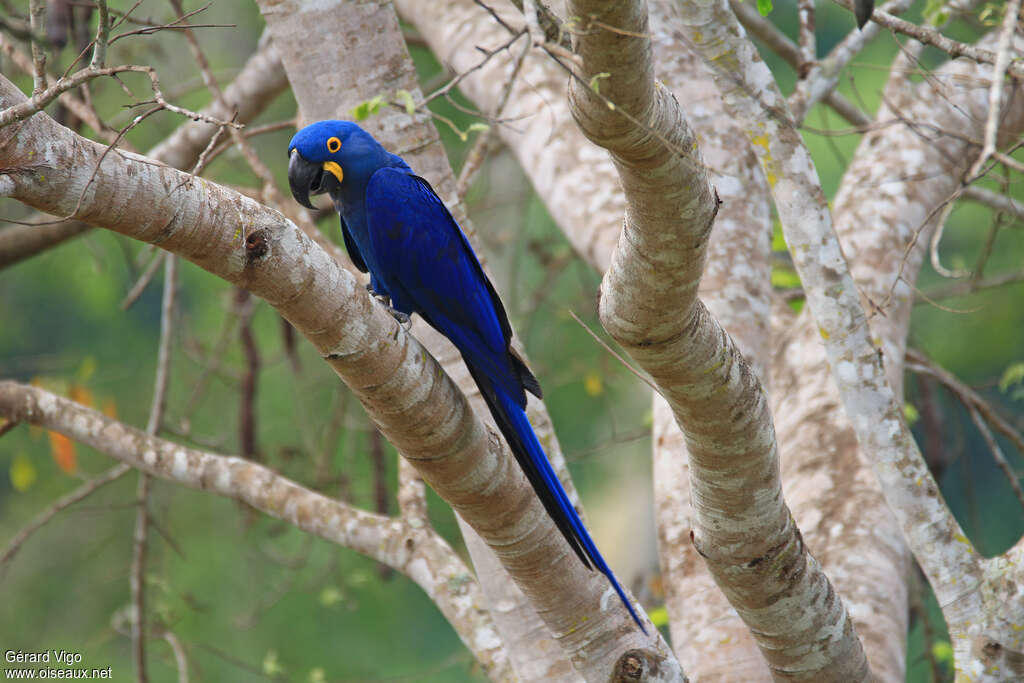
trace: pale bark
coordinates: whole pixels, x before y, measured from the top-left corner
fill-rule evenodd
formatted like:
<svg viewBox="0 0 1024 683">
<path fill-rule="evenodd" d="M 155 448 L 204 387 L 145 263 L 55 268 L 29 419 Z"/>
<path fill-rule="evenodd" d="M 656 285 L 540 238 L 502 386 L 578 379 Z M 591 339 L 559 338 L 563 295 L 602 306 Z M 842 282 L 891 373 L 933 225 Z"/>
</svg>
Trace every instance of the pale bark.
<svg viewBox="0 0 1024 683">
<path fill-rule="evenodd" d="M 802 123 L 813 106 L 835 90 L 845 67 L 876 37 L 880 30 L 880 25 L 868 22 L 862 29 L 850 32 L 828 55 L 814 63 L 806 74 L 801 74 L 793 93 L 789 98 L 790 111 L 797 126 Z M 884 6 L 883 10 L 898 14 L 906 10 L 911 4 L 911 0 L 893 0 Z"/>
<path fill-rule="evenodd" d="M 607 580 L 575 560 L 516 463 L 495 435 L 487 433 L 458 389 L 429 354 L 345 271 L 283 216 L 218 185 L 145 162 L 130 154 L 103 156 L 103 147 L 72 134 L 41 113 L 0 133 L 0 165 L 8 170 L 0 180 L 1 193 L 51 213 L 77 213 L 81 218 L 182 255 L 207 270 L 266 299 L 312 343 L 363 403 L 372 419 L 403 456 L 414 462 L 423 477 L 490 545 L 577 665 L 602 677 L 631 662 L 622 656 L 628 651 L 641 652 L 650 671 L 666 680 L 677 678 L 678 667 L 667 646 L 655 633 L 645 638 L 614 601 Z M 24 100 L 24 96 L 6 80 L 0 80 L 0 105 Z M 549 571 L 554 561 L 560 570 Z"/>
<path fill-rule="evenodd" d="M 882 360 L 868 331 L 868 320 L 831 223 L 812 163 L 788 120 L 788 115 L 765 65 L 750 60 L 753 50 L 722 1 L 693 5 L 689 33 L 710 62 L 719 67 L 723 82 L 738 85 L 727 98 L 728 105 L 747 125 L 771 184 L 782 224 L 808 299 L 808 303 L 847 414 L 908 542 L 943 606 L 953 636 L 959 674 L 977 676 L 999 676 L 977 649 L 977 638 L 999 645 L 994 649 L 1018 651 L 1021 637 L 1010 624 L 1019 618 L 1016 608 L 983 610 L 980 587 L 1000 591 L 1000 585 L 981 578 L 985 567 L 948 510 L 906 426 L 893 389 L 886 380 Z"/>
<path fill-rule="evenodd" d="M 672 2 L 651 3 L 653 39 L 659 79 L 690 107 L 690 114 L 723 203 L 708 245 L 709 258 L 700 292 L 706 304 L 724 324 L 761 377 L 768 362 L 769 231 L 767 188 L 752 153 L 736 154 L 742 132 L 722 116 L 718 93 L 699 59 L 689 52 L 669 19 L 675 12 Z M 511 122 L 496 129 L 580 255 L 601 273 L 607 268 L 624 211 L 624 200 L 610 158 L 593 148 L 572 124 L 565 95 L 567 73 L 536 48 L 525 57 L 520 77 L 512 85 L 512 94 L 502 114 Z M 689 490 L 685 446 L 682 435 L 660 397 L 655 396 L 654 422 L 655 486 L 660 555 L 674 647 L 689 675 L 704 679 L 709 671 L 722 670 L 728 680 L 754 680 L 753 671 L 763 676 L 768 672 L 748 630 L 716 587 L 690 541 Z M 470 0 L 429 3 L 399 0 L 398 8 L 419 30 L 442 61 L 461 74 L 480 62 L 475 46 L 490 48 L 504 41 L 509 34 L 484 10 Z M 514 68 L 514 54 L 495 56 L 486 66 L 460 81 L 460 88 L 483 111 L 493 111 Z M 515 27 L 523 20 L 505 5 L 494 6 L 501 16 Z"/>
<path fill-rule="evenodd" d="M 882 500 L 876 479 L 857 452 L 856 432 L 846 417 L 819 331 L 835 335 L 835 326 L 817 324 L 810 313 L 777 315 L 770 342 L 767 326 L 765 185 L 744 155 L 736 155 L 740 138 L 749 138 L 761 153 L 785 223 L 801 222 L 826 232 L 828 216 L 805 152 L 784 125 L 785 105 L 774 99 L 759 65 L 748 90 L 775 107 L 768 116 L 754 108 L 727 122 L 703 76 L 689 62 L 675 12 L 689 6 L 688 20 L 704 39 L 717 35 L 700 24 L 725 5 L 680 5 L 651 2 L 653 47 L 659 61 L 657 76 L 684 102 L 708 162 L 721 173 L 712 178 L 725 202 L 711 237 L 708 267 L 699 291 L 708 308 L 730 332 L 762 381 L 771 357 L 771 406 L 775 415 L 786 495 L 806 540 L 847 603 L 876 677 L 901 681 L 905 658 L 907 553 L 896 522 Z M 911 298 L 906 282 L 914 282 L 931 226 L 925 226 L 917 246 L 903 257 L 908 238 L 958 181 L 960 169 L 973 158 L 973 148 L 952 136 L 916 137 L 916 128 L 899 125 L 867 135 L 844 179 L 835 207 L 835 226 L 854 279 L 873 306 L 885 303 L 886 316 L 869 315 L 874 343 L 881 345 L 893 397 L 900 398 L 902 357 Z M 567 74 L 536 48 L 528 56 L 505 115 L 512 122 L 499 130 L 578 251 L 601 271 L 608 266 L 626 203 L 611 162 L 588 146 L 570 122 L 564 97 Z M 674 422 L 673 406 L 658 398 L 655 402 L 654 448 L 661 551 L 673 637 L 682 664 L 702 680 L 762 680 L 768 672 L 745 627 L 712 586 L 689 541 L 686 447 Z M 961 592 L 946 593 L 960 674 L 997 681 L 996 664 L 1006 673 L 1021 663 L 1021 543 L 1003 557 L 982 561 L 970 558 L 958 567 Z M 365 38 L 382 34 L 364 30 L 337 41 L 356 50 L 335 62 L 323 59 L 323 51 L 305 45 L 310 64 L 298 65 L 300 86 L 313 89 L 298 99 L 325 107 L 310 118 L 347 116 L 347 107 L 395 86 L 411 82 L 410 72 L 390 59 L 380 60 Z M 492 47 L 510 35 L 469 0 L 439 3 L 397 0 L 444 62 L 461 72 L 481 61 L 476 45 Z M 979 139 L 985 99 L 949 86 L 937 99 L 926 84 L 904 93 L 878 121 L 900 116 Z M 533 631 L 497 626 L 520 677 L 547 680 L 569 672 L 551 648 L 524 665 Z M 501 56 L 459 85 L 484 111 L 493 111 L 512 67 L 513 56 Z M 508 620 L 531 619 L 533 612 L 513 590 L 505 601 L 487 588 L 504 589 L 504 570 L 473 552 L 478 574 L 494 610 L 511 606 Z M 373 132 L 408 157 L 438 145 L 433 137 L 390 138 L 389 128 L 403 113 Z M 446 161 L 414 161 L 448 200 Z M 455 353 L 427 343 L 465 390 L 465 373 Z M 742 44 L 739 51 L 719 53 L 727 67 L 741 68 L 752 53 Z M 732 92 L 740 81 L 732 74 L 723 81 L 734 111 L 742 108 L 742 94 Z M 834 248 L 811 243 L 812 258 L 834 265 Z M 1020 106 L 1011 106 L 1007 132 L 1019 130 Z M 19 192 L 17 181 L 0 175 L 0 191 Z M 970 544 L 955 536 L 940 547 L 943 552 Z M 367 63 L 389 67 L 366 79 Z M 962 76 L 986 74 L 967 64 Z M 820 289 L 820 278 L 808 277 L 804 285 Z M 348 64 L 341 77 L 324 71 Z M 854 308 L 848 298 L 838 304 L 848 314 Z M 742 34 L 720 14 L 733 36 Z M 472 532 L 466 535 L 472 552 L 477 549 Z M 793 186 L 808 194 L 794 200 Z M 842 287 L 855 291 L 840 272 Z M 381 400 L 374 410 L 392 410 Z M 505 14 L 522 24 L 522 14 Z M 353 82 L 373 89 L 349 89 Z M 288 3 L 265 3 L 286 10 Z"/>
<path fill-rule="evenodd" d="M 416 102 L 421 99 L 412 62 L 405 50 L 391 3 L 366 3 L 341 10 L 335 6 L 304 7 L 287 3 L 261 5 L 276 41 L 281 44 L 286 69 L 298 83 L 294 89 L 305 122 L 327 118 L 347 118 L 353 105 L 378 95 L 391 99 L 398 90 L 407 90 Z M 437 133 L 423 108 L 410 116 L 402 109 L 386 108 L 363 123 L 387 148 L 403 156 L 417 172 L 429 180 L 472 238 L 473 232 L 457 195 L 454 178 Z M 485 592 L 498 597 L 502 614 L 493 614 L 500 628 L 508 628 L 506 642 L 520 646 L 511 656 L 520 675 L 552 680 L 561 676 L 573 677 L 556 647 L 539 651 L 534 642 L 547 643 L 551 639 L 529 606 L 522 605 L 518 591 L 502 586 L 508 579 L 486 555 L 488 551 L 476 543 L 475 533 L 465 535 L 475 563 L 488 570 L 479 575 L 482 582 L 493 583 Z M 479 415 L 489 424 L 490 418 L 459 356 L 449 343 L 426 325 L 419 324 L 413 329 L 472 400 Z M 571 497 L 575 497 L 557 442 L 542 402 L 530 400 L 530 418 Z M 334 61 L 326 61 L 305 46 L 318 35 L 341 36 Z M 587 678 L 608 674 L 605 662 L 577 659 L 573 662 Z M 653 646 L 655 652 L 668 649 L 662 644 Z M 556 640 L 562 638 L 557 628 L 553 631 Z M 597 631 L 598 624 L 587 624 Z M 516 621 L 508 617 L 515 612 Z"/>
<path fill-rule="evenodd" d="M 422 588 L 450 622 L 485 671 L 493 680 L 514 680 L 477 586 L 469 571 L 448 544 L 430 528 L 359 509 L 300 486 L 268 468 L 244 458 L 220 455 L 181 446 L 131 427 L 63 397 L 36 387 L 0 380 L 0 416 L 54 430 L 151 475 L 181 485 L 238 500 L 320 538 L 361 553 L 402 572 Z"/>
<path fill-rule="evenodd" d="M 653 37 L 659 77 L 688 107 L 710 166 L 723 173 L 714 177 L 723 205 L 711 237 L 708 266 L 700 292 L 756 367 L 764 367 L 772 347 L 767 341 L 767 260 L 760 258 L 767 252 L 768 218 L 762 192 L 767 192 L 761 174 L 750 170 L 750 156 L 735 154 L 742 131 L 721 114 L 717 93 L 700 67 L 695 68 L 675 27 L 672 3 L 651 3 Z M 716 589 L 689 541 L 689 500 L 684 443 L 663 401 L 658 398 L 654 414 L 655 481 L 660 542 L 667 602 L 675 647 L 688 673 L 702 680 L 763 680 L 768 672 L 746 628 Z M 605 235 L 618 231 L 623 200 L 607 159 L 595 159 L 577 132 L 565 129 L 564 72 L 538 52 L 526 57 L 522 84 L 516 84 L 506 112 L 515 124 L 499 127 L 499 133 L 519 159 L 553 215 L 585 258 L 601 271 L 607 266 L 606 251 L 592 246 L 609 243 Z M 398 2 L 404 14 L 414 22 L 443 61 L 459 72 L 474 64 L 473 45 L 494 46 L 505 33 L 485 12 L 469 1 L 443 3 Z M 899 562 L 884 564 L 871 573 L 842 572 L 843 590 L 862 636 L 899 652 L 889 680 L 902 678 L 902 642 L 905 632 L 905 601 L 895 600 L 881 606 L 870 596 L 876 586 L 884 596 L 903 591 L 902 555 Z M 794 511 L 812 548 L 823 548 L 838 539 L 820 524 L 822 515 L 800 501 L 812 498 L 820 479 L 815 470 L 825 465 L 814 446 L 805 455 L 806 465 L 790 467 L 785 478 L 787 496 L 794 496 Z M 462 80 L 460 88 L 484 111 L 499 97 L 502 79 L 511 68 L 510 57 Z M 873 529 L 876 518 L 851 506 L 851 517 L 838 520 L 846 529 Z M 849 563 L 859 569 L 858 553 L 826 553 L 836 570 Z M 801 452 L 785 447 L 786 431 L 780 433 L 786 463 L 798 463 Z M 812 424 L 825 426 L 837 417 L 816 416 Z M 889 515 L 882 507 L 883 529 L 894 529 Z M 846 456 L 856 462 L 856 453 L 850 449 Z M 799 357 L 792 372 L 800 373 Z M 842 414 L 834 403 L 833 416 Z M 565 172 L 553 176 L 552 167 Z"/>
<path fill-rule="evenodd" d="M 610 150 L 628 201 L 623 230 L 601 289 L 600 312 L 604 328 L 653 376 L 687 438 L 695 515 L 693 540 L 721 588 L 753 633 L 775 677 L 793 680 L 862 680 L 868 676 L 867 661 L 848 614 L 821 569 L 807 551 L 782 496 L 774 434 L 765 394 L 738 350 L 696 296 L 708 236 L 717 208 L 693 135 L 677 107 L 653 81 L 646 3 L 570 2 L 569 15 L 583 17 L 573 45 L 583 61 L 582 78 L 570 82 L 572 113 L 586 136 Z M 598 96 L 587 84 L 600 73 L 605 73 Z"/>
<path fill-rule="evenodd" d="M 862 298 L 883 309 L 884 315 L 870 316 L 871 331 L 883 354 L 887 379 L 898 397 L 902 395 L 903 364 L 914 298 L 913 288 L 926 255 L 937 208 L 952 195 L 981 148 L 968 140 L 981 140 L 988 108 L 989 83 L 983 79 L 991 67 L 958 60 L 948 64 L 921 84 L 890 88 L 890 101 L 879 110 L 879 121 L 899 117 L 902 122 L 866 134 L 847 170 L 835 203 L 836 228 Z M 971 675 L 973 680 L 999 680 L 1015 659 L 1002 662 L 1003 674 L 994 668 L 1002 658 L 991 653 L 1024 650 L 1020 626 L 1024 623 L 1024 607 L 1011 586 L 1024 580 L 1020 566 L 1009 561 L 1009 555 L 980 561 L 961 532 L 914 552 L 922 566 L 938 560 L 947 564 L 945 576 L 933 567 L 929 575 L 952 634 L 958 675 Z M 1024 128 L 1024 97 L 1016 89 L 1003 102 L 1000 134 L 1003 141 L 1013 140 Z M 922 134 L 914 124 L 925 120 L 936 133 Z M 984 648 L 985 643 L 998 643 L 1000 648 Z M 1020 663 L 1013 676 L 1024 675 Z M 923 551 L 936 559 L 920 559 Z"/>
</svg>

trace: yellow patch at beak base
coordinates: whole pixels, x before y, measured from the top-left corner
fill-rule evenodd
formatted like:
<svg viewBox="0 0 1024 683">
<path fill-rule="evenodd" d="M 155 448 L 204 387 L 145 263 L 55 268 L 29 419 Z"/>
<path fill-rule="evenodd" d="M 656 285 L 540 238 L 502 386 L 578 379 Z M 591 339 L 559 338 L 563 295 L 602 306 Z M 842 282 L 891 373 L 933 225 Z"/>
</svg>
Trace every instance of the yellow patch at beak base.
<svg viewBox="0 0 1024 683">
<path fill-rule="evenodd" d="M 333 161 L 326 161 L 322 163 L 322 168 L 334 175 L 340 184 L 343 180 L 343 172 L 341 166 L 337 163 Z"/>
</svg>

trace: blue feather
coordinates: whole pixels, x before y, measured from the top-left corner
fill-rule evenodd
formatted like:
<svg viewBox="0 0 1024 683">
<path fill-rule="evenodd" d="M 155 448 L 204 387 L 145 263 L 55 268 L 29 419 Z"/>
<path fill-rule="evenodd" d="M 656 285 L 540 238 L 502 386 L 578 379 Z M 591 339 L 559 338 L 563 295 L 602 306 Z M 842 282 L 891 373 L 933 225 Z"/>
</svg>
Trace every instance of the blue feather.
<svg viewBox="0 0 1024 683">
<path fill-rule="evenodd" d="M 506 312 L 462 230 L 427 181 L 415 175 L 401 158 L 389 153 L 355 123 L 323 120 L 298 132 L 289 147 L 290 156 L 297 152 L 302 159 L 295 166 L 301 182 L 292 177 L 293 165 L 288 166 L 293 193 L 300 202 L 308 203 L 308 191 L 329 193 L 341 218 L 346 247 L 357 265 L 370 271 L 372 288 L 379 294 L 389 296 L 394 310 L 410 315 L 416 312 L 458 348 L 509 447 L 555 525 L 584 565 L 604 573 L 636 624 L 646 633 L 643 623 L 593 541 L 568 498 L 526 416 L 527 391 L 541 397 L 540 386 L 533 374 L 510 348 L 511 330 Z M 331 169 L 331 161 L 343 171 L 341 179 Z"/>
</svg>

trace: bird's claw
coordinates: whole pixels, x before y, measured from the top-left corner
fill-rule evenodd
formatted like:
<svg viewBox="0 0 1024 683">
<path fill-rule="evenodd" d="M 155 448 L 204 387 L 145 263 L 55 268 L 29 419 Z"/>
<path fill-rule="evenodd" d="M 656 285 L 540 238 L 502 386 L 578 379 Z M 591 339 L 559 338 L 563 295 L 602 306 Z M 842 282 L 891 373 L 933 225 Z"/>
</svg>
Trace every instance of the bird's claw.
<svg viewBox="0 0 1024 683">
<path fill-rule="evenodd" d="M 400 324 L 406 331 L 409 331 L 411 327 L 411 316 L 403 312 L 389 306 L 389 311 L 391 314 Z"/>
<path fill-rule="evenodd" d="M 393 307 L 390 301 L 390 297 L 386 295 L 376 292 L 369 283 L 366 287 L 367 291 L 394 317 L 407 332 L 411 329 L 411 316 Z"/>
</svg>

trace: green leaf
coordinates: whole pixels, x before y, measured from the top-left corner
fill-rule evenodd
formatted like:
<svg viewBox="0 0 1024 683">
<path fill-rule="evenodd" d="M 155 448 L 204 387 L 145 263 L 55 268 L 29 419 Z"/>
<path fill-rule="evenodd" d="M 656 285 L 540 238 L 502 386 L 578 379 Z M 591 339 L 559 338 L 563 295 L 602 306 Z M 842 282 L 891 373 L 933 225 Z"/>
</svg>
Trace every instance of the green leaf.
<svg viewBox="0 0 1024 683">
<path fill-rule="evenodd" d="M 904 416 L 908 426 L 913 426 L 918 420 L 920 416 L 919 412 L 916 407 L 909 403 L 905 403 L 903 408 Z"/>
<path fill-rule="evenodd" d="M 668 625 L 668 616 L 666 607 L 663 605 L 648 611 L 648 615 L 654 625 L 659 628 Z"/>
<path fill-rule="evenodd" d="M 999 381 L 999 388 L 1002 393 L 1008 393 L 1011 387 L 1015 385 L 1024 383 L 1024 362 L 1016 362 L 1009 365 L 1004 371 Z"/>
<path fill-rule="evenodd" d="M 370 116 L 378 113 L 384 103 L 384 99 L 380 94 L 370 99 L 361 102 L 351 109 L 350 113 L 353 119 L 357 121 L 361 121 L 366 119 Z"/>
<path fill-rule="evenodd" d="M 262 667 L 263 673 L 272 678 L 280 676 L 286 672 L 280 663 L 276 651 L 271 649 L 267 651 L 262 663 Z"/>
<path fill-rule="evenodd" d="M 413 96 L 408 90 L 401 89 L 396 92 L 396 97 L 402 105 L 403 104 L 408 115 L 413 115 L 416 109 L 416 105 Z"/>
<path fill-rule="evenodd" d="M 343 592 L 336 586 L 325 586 L 321 591 L 319 595 L 319 601 L 322 606 L 327 607 L 331 607 L 342 601 L 344 598 Z"/>
<path fill-rule="evenodd" d="M 771 13 L 773 9 L 773 5 L 772 0 L 757 0 L 757 7 L 759 12 L 762 16 L 766 16 Z"/>
<path fill-rule="evenodd" d="M 949 666 L 953 666 L 953 650 L 949 641 L 936 641 L 932 646 L 932 655 L 938 662 L 943 663 Z"/>
<path fill-rule="evenodd" d="M 789 307 L 796 313 L 800 313 L 805 305 L 805 298 L 799 298 L 797 299 L 793 299 L 788 302 Z"/>
<path fill-rule="evenodd" d="M 9 475 L 12 486 L 17 491 L 23 493 L 30 489 L 37 480 L 37 471 L 31 460 L 23 454 L 18 454 L 14 458 L 10 466 Z"/>
<path fill-rule="evenodd" d="M 781 266 L 773 266 L 771 273 L 771 282 L 772 286 L 784 289 L 793 289 L 801 286 L 801 281 L 796 271 L 790 268 Z"/>
<path fill-rule="evenodd" d="M 784 235 L 781 224 L 782 223 L 777 220 L 774 222 L 772 235 L 771 246 L 772 251 L 777 252 L 788 252 L 788 247 L 784 239 Z"/>
<path fill-rule="evenodd" d="M 922 13 L 924 18 L 930 23 L 935 26 L 941 26 L 948 18 L 948 13 L 942 12 L 947 2 L 944 0 L 927 0 Z"/>
<path fill-rule="evenodd" d="M 602 72 L 597 74 L 596 74 L 590 79 L 589 86 L 595 93 L 599 93 L 599 81 L 610 77 L 610 72 Z"/>
<path fill-rule="evenodd" d="M 991 28 L 1000 24 L 1005 13 L 1004 7 L 1002 3 L 987 3 L 981 10 L 978 15 L 978 21 L 983 25 Z"/>
</svg>

